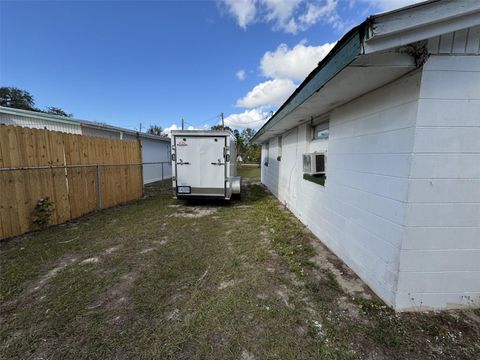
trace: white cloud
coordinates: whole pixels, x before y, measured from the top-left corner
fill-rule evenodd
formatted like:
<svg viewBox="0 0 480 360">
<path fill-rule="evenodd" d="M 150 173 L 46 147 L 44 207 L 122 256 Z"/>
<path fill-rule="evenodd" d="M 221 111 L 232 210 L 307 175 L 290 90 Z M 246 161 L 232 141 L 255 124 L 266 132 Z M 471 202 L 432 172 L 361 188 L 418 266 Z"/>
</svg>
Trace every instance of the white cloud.
<svg viewBox="0 0 480 360">
<path fill-rule="evenodd" d="M 345 30 L 348 20 L 342 18 L 339 14 L 338 9 L 340 0 L 222 0 L 223 3 L 229 14 L 237 20 L 238 25 L 244 29 L 252 23 L 256 22 L 271 23 L 273 30 L 281 30 L 285 32 L 294 34 L 307 29 L 318 22 L 323 22 L 329 24 L 335 29 L 341 31 Z M 361 8 L 379 9 L 382 11 L 398 8 L 423 1 L 424 0 L 349 0 L 348 5 L 351 9 L 356 3 Z"/>
<path fill-rule="evenodd" d="M 245 29 L 250 23 L 257 22 L 271 23 L 274 30 L 282 30 L 287 33 L 291 33 L 295 34 L 300 31 L 304 31 L 319 21 L 323 21 L 330 24 L 337 29 L 343 29 L 343 23 L 337 13 L 337 6 L 338 0 L 222 0 L 229 13 L 236 18 L 239 26 Z"/>
<path fill-rule="evenodd" d="M 282 26 L 283 30 L 287 33 L 295 34 L 299 31 L 299 27 L 296 20 L 293 18 L 291 18 L 288 22 Z"/>
<path fill-rule="evenodd" d="M 227 8 L 230 14 L 236 17 L 239 26 L 245 29 L 253 20 L 254 22 L 257 11 L 256 7 L 255 0 L 225 0 L 223 1 Z"/>
<path fill-rule="evenodd" d="M 172 124 L 172 125 L 164 129 L 163 129 L 162 133 L 170 137 L 171 135 L 171 131 L 174 130 L 179 130 L 179 128 L 176 124 Z"/>
<path fill-rule="evenodd" d="M 176 124 L 172 124 L 172 125 L 162 130 L 162 134 L 164 134 L 170 137 L 171 135 L 171 131 L 174 130 L 181 130 L 181 126 L 179 126 Z M 190 126 L 186 127 L 186 130 L 199 130 L 204 129 L 209 127 L 207 126 L 199 127 Z"/>
<path fill-rule="evenodd" d="M 300 24 L 299 28 L 304 30 L 321 20 L 329 24 L 334 28 L 338 30 L 343 30 L 345 27 L 345 23 L 338 14 L 337 11 L 338 0 L 326 0 L 324 4 L 314 3 L 308 3 L 306 7 L 306 12 L 299 16 L 298 19 Z"/>
<path fill-rule="evenodd" d="M 243 81 L 245 79 L 246 75 L 246 71 L 242 69 L 236 72 L 236 76 L 239 80 Z"/>
<path fill-rule="evenodd" d="M 426 0 L 360 0 L 358 1 L 370 3 L 369 4 L 377 7 L 384 11 L 389 10 L 391 10 L 403 7 L 409 5 L 425 1 Z"/>
<path fill-rule="evenodd" d="M 261 83 L 257 85 L 241 99 L 237 100 L 236 105 L 238 107 L 250 108 L 263 107 L 278 106 L 284 102 L 295 89 L 296 86 L 291 79 L 273 79 Z"/>
<path fill-rule="evenodd" d="M 312 3 L 307 4 L 307 11 L 298 18 L 303 23 L 309 25 L 315 24 L 321 16 L 327 15 L 334 11 L 335 11 L 337 4 L 337 0 L 327 0 L 325 4 L 323 5 Z"/>
<path fill-rule="evenodd" d="M 247 110 L 241 113 L 231 114 L 224 119 L 225 125 L 234 128 L 256 128 L 260 127 L 265 123 L 268 118 L 269 114 L 268 112 L 264 112 L 258 108 L 254 108 L 256 109 Z"/>
<path fill-rule="evenodd" d="M 263 56 L 260 63 L 260 68 L 263 75 L 270 79 L 258 84 L 242 98 L 237 100 L 235 106 L 250 109 L 241 114 L 236 114 L 244 119 L 251 118 L 262 111 L 280 106 L 295 90 L 299 82 L 303 80 L 329 52 L 334 47 L 335 43 L 328 43 L 317 46 L 307 46 L 305 40 L 290 49 L 284 44 L 279 45 L 275 51 L 267 51 Z M 254 109 L 257 112 L 251 113 Z"/>
<path fill-rule="evenodd" d="M 290 50 L 286 44 L 280 44 L 274 52 L 268 51 L 262 56 L 260 67 L 264 76 L 276 79 L 280 78 L 300 81 L 304 79 L 330 51 L 334 47 L 335 43 L 328 43 L 318 46 L 307 46 L 304 41 L 291 48 Z"/>
<path fill-rule="evenodd" d="M 298 30 L 295 19 L 293 17 L 295 10 L 299 4 L 303 0 L 262 0 L 261 2 L 264 6 L 266 10 L 265 13 L 265 17 L 266 21 L 274 23 L 274 29 L 282 29 L 287 32 L 292 33 L 296 33 Z"/>
</svg>

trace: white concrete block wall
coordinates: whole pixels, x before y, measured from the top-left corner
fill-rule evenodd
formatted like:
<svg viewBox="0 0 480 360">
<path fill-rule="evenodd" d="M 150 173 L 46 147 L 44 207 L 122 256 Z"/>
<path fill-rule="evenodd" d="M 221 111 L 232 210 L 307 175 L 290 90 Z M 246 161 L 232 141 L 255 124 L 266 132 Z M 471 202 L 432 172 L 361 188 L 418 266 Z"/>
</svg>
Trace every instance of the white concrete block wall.
<svg viewBox="0 0 480 360">
<path fill-rule="evenodd" d="M 264 180 L 270 184 L 272 193 L 278 196 L 278 182 L 279 172 L 278 174 L 279 164 L 277 159 L 278 147 L 278 138 L 274 137 L 269 140 L 269 145 L 268 152 L 265 143 L 262 147 L 262 167 L 269 170 L 262 172 L 265 179 Z"/>
<path fill-rule="evenodd" d="M 311 141 L 310 125 L 301 125 L 283 136 L 282 160 L 271 166 L 272 155 L 276 153 L 276 141 L 273 137 L 270 142 L 270 159 L 268 167 L 262 166 L 262 180 L 314 234 L 344 261 L 389 304 L 394 305 L 398 273 L 400 248 L 405 235 L 403 224 L 406 215 L 411 155 L 414 144 L 415 125 L 421 73 L 418 71 L 336 109 L 330 116 L 330 137 L 328 141 L 322 140 Z M 302 154 L 327 149 L 327 179 L 325 187 L 302 179 Z"/>
<path fill-rule="evenodd" d="M 275 163 L 277 138 L 270 139 L 269 167 L 262 166 L 262 180 L 282 202 L 334 252 L 343 260 L 385 301 L 399 310 L 441 309 L 466 305 L 480 305 L 480 59 L 480 26 L 429 40 L 428 47 L 431 55 L 423 68 L 334 110 L 330 115 L 330 137 L 328 141 L 310 141 L 310 125 L 301 125 L 283 135 L 282 161 Z M 325 187 L 303 180 L 302 167 L 302 153 L 328 149 L 327 178 Z"/>
<path fill-rule="evenodd" d="M 399 279 L 396 306 L 401 309 L 444 308 L 466 305 L 480 305 L 480 56 L 439 55 L 430 57 L 423 70 L 411 171 L 409 182 L 408 205 L 405 221 L 406 235 L 401 251 Z"/>
</svg>

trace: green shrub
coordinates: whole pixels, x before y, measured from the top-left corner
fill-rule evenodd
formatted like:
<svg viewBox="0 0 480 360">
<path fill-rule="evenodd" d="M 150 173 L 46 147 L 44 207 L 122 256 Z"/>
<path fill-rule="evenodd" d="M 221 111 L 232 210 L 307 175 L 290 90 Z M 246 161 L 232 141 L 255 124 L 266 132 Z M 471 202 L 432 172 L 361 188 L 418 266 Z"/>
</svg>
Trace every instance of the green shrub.
<svg viewBox="0 0 480 360">
<path fill-rule="evenodd" d="M 33 211 L 33 223 L 40 228 L 45 228 L 49 223 L 54 210 L 54 203 L 49 197 L 45 197 L 38 200 L 38 201 Z"/>
</svg>

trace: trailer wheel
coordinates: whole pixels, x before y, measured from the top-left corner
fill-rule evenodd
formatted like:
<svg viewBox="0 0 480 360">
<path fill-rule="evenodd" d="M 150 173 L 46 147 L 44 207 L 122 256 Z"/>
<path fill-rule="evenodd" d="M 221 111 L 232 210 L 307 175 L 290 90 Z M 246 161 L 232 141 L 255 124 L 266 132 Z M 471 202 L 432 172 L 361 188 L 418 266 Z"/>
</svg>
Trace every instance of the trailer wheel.
<svg viewBox="0 0 480 360">
<path fill-rule="evenodd" d="M 237 194 L 238 196 L 241 192 L 241 177 L 237 176 L 231 178 L 231 184 L 232 194 Z"/>
</svg>

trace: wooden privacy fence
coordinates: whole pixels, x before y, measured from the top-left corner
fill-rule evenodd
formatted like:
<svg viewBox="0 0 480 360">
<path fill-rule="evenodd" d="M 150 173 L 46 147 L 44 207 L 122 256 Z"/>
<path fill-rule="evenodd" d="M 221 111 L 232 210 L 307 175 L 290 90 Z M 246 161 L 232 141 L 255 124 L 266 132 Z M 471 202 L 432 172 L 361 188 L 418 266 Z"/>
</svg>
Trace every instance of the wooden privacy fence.
<svg viewBox="0 0 480 360">
<path fill-rule="evenodd" d="M 45 130 L 0 125 L 0 239 L 21 234 L 34 229 L 32 212 L 40 198 L 50 197 L 54 204 L 54 210 L 50 220 L 50 224 L 58 224 L 83 215 L 96 209 L 114 206 L 141 197 L 143 192 L 141 145 L 136 141 L 116 140 L 69 134 Z"/>
</svg>

